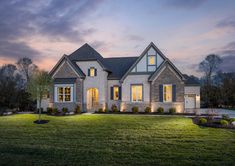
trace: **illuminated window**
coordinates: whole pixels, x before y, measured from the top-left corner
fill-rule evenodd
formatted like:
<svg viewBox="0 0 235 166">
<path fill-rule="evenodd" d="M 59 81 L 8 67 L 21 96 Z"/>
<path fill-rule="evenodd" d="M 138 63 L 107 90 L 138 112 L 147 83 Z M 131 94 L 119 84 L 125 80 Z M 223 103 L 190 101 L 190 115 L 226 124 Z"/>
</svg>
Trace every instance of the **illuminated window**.
<svg viewBox="0 0 235 166">
<path fill-rule="evenodd" d="M 163 96 L 164 102 L 172 102 L 172 85 L 164 85 Z"/>
<path fill-rule="evenodd" d="M 157 58 L 153 55 L 149 55 L 151 56 L 148 56 L 148 65 L 155 65 L 156 63 L 156 59 L 154 58 Z"/>
<path fill-rule="evenodd" d="M 73 88 L 68 86 L 64 87 L 60 86 L 62 87 L 57 87 L 57 101 L 60 102 L 71 102 L 72 100 L 72 93 L 70 92 L 72 92 L 71 88 Z"/>
<path fill-rule="evenodd" d="M 95 69 L 94 68 L 90 68 L 90 76 L 93 77 L 95 76 Z"/>
<path fill-rule="evenodd" d="M 141 85 L 132 85 L 131 88 L 131 100 L 135 102 L 138 102 L 143 101 L 143 86 Z"/>
<path fill-rule="evenodd" d="M 114 86 L 113 89 L 113 100 L 118 100 L 119 98 L 119 87 L 118 86 Z"/>
</svg>

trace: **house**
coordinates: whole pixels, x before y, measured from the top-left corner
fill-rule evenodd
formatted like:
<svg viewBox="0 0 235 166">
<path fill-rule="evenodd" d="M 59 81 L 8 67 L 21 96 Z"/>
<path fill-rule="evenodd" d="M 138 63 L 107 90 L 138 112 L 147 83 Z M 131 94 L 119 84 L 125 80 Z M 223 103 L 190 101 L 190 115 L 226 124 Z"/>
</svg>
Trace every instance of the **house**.
<svg viewBox="0 0 235 166">
<path fill-rule="evenodd" d="M 132 106 L 138 106 L 140 111 L 143 111 L 146 107 L 150 107 L 153 113 L 159 107 L 163 107 L 165 111 L 172 107 L 176 108 L 176 112 L 182 112 L 186 109 L 200 108 L 200 87 L 197 83 L 188 81 L 169 59 L 151 42 L 139 57 L 122 57 L 104 58 L 94 49 L 90 45 L 85 44 L 70 55 L 64 55 L 53 68 L 50 73 L 53 79 L 53 92 L 51 95 L 48 105 L 51 107 L 57 107 L 59 110 L 65 107 L 72 111 L 78 106 L 85 112 L 92 112 L 101 108 L 106 108 L 110 109 L 114 103 L 120 111 L 131 111 Z"/>
</svg>

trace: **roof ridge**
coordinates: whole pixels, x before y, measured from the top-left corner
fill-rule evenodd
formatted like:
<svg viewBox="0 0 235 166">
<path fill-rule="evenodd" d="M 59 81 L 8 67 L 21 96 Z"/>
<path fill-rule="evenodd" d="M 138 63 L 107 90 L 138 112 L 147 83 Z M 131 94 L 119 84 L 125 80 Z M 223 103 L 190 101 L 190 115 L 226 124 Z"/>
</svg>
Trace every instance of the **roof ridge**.
<svg viewBox="0 0 235 166">
<path fill-rule="evenodd" d="M 122 58 L 138 58 L 138 56 L 129 56 L 127 57 L 106 57 L 103 59 L 114 59 L 117 58 L 115 59 Z"/>
</svg>

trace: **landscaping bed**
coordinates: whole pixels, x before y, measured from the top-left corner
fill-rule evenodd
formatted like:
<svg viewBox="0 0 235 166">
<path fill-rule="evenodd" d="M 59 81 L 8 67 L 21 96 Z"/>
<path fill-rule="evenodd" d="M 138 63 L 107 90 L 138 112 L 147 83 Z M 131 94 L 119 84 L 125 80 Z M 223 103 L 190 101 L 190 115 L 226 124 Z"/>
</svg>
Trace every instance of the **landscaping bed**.
<svg viewBox="0 0 235 166">
<path fill-rule="evenodd" d="M 222 117 L 211 117 L 210 115 L 208 116 L 200 117 L 198 116 L 194 118 L 193 119 L 193 123 L 198 124 L 196 125 L 207 127 L 220 128 L 235 129 L 235 118 L 230 118 L 226 115 L 222 115 Z"/>
</svg>

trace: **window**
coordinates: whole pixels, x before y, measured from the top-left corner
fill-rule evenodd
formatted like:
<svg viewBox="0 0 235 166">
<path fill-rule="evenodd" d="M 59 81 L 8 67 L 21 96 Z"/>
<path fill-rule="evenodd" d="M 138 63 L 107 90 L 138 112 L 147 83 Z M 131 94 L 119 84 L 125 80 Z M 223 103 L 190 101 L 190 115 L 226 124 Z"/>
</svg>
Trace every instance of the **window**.
<svg viewBox="0 0 235 166">
<path fill-rule="evenodd" d="M 131 100 L 135 102 L 138 102 L 143 101 L 143 86 L 141 85 L 132 85 L 131 88 Z"/>
<path fill-rule="evenodd" d="M 156 59 L 155 55 L 151 55 L 149 56 L 148 57 L 148 65 L 155 65 L 156 63 Z"/>
<path fill-rule="evenodd" d="M 118 100 L 119 98 L 119 87 L 118 86 L 114 86 L 113 89 L 113 100 Z"/>
<path fill-rule="evenodd" d="M 88 76 L 92 77 L 97 76 L 97 69 L 93 67 L 90 67 L 88 70 Z"/>
<path fill-rule="evenodd" d="M 172 102 L 172 85 L 164 85 L 163 88 L 164 88 L 163 91 L 163 101 L 166 102 Z"/>
<path fill-rule="evenodd" d="M 90 76 L 93 77 L 95 76 L 95 69 L 94 68 L 90 68 Z"/>
<path fill-rule="evenodd" d="M 72 87 L 70 86 L 58 86 L 57 89 L 57 102 L 72 102 Z"/>
</svg>

